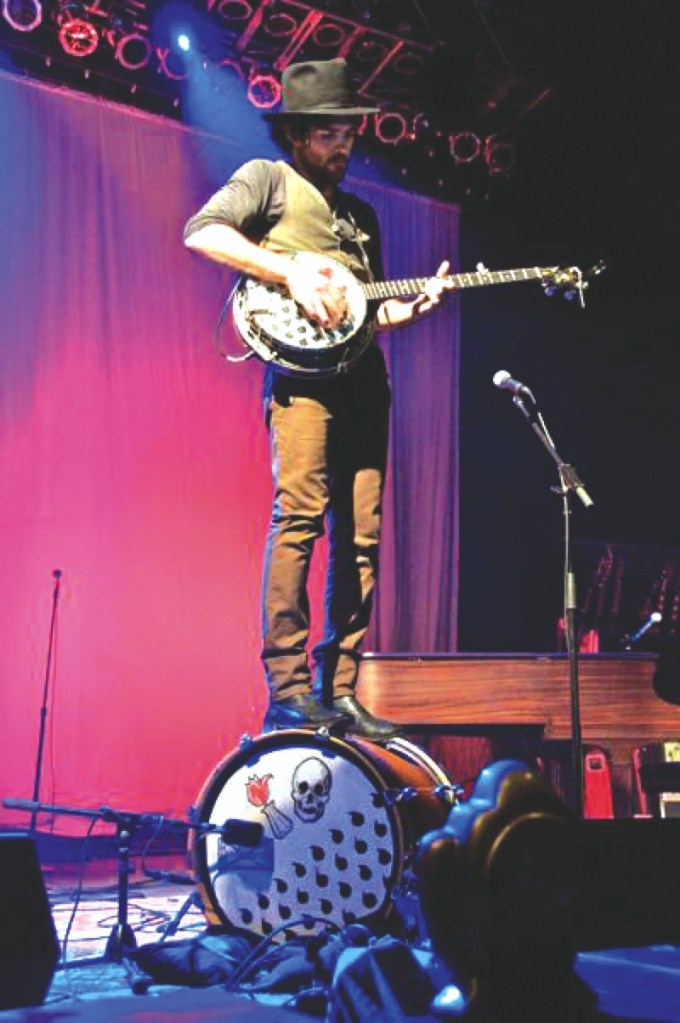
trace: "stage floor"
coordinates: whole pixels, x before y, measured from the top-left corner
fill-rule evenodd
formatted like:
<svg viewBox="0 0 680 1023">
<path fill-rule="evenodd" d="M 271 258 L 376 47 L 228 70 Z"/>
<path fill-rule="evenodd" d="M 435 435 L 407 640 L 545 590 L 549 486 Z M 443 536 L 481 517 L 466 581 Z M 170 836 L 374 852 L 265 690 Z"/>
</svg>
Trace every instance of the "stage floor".
<svg viewBox="0 0 680 1023">
<path fill-rule="evenodd" d="M 221 985 L 200 989 L 186 985 L 153 983 L 144 994 L 133 994 L 125 967 L 119 963 L 102 961 L 118 912 L 117 866 L 114 861 L 88 863 L 81 880 L 77 864 L 44 865 L 44 876 L 57 933 L 62 944 L 62 957 L 43 1007 L 0 1011 L 1 1023 L 31 1023 L 69 1018 L 69 1023 L 117 1020 L 148 1022 L 151 1014 L 155 1020 L 192 1019 L 192 1023 L 210 1023 L 211 1019 L 252 1021 L 256 1023 L 318 1019 L 285 1006 L 290 996 L 226 992 Z M 680 947 L 667 945 L 636 949 L 618 949 L 578 954 L 577 972 L 599 996 L 599 1011 L 587 1020 L 632 1020 L 650 1023 L 680 1023 Z M 168 942 L 182 942 L 205 933 L 208 923 L 197 903 L 186 905 L 194 889 L 163 881 L 153 881 L 131 875 L 127 917 L 138 947 L 158 942 L 169 925 Z M 167 862 L 161 869 L 185 871 L 184 863 Z M 79 899 L 75 895 L 82 882 Z"/>
</svg>

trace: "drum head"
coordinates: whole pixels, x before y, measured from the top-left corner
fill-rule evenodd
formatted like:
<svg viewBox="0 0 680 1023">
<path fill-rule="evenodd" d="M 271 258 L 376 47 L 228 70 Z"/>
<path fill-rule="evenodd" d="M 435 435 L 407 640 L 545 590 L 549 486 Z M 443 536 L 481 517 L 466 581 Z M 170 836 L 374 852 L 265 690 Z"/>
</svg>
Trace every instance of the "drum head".
<svg viewBox="0 0 680 1023">
<path fill-rule="evenodd" d="M 263 834 L 257 846 L 231 845 L 219 834 L 207 834 L 193 842 L 192 854 L 208 919 L 265 936 L 280 928 L 285 937 L 287 925 L 297 933 L 315 933 L 331 923 L 341 927 L 356 921 L 374 924 L 388 914 L 392 891 L 399 878 L 403 857 L 403 837 L 399 817 L 386 795 L 386 784 L 368 754 L 343 740 L 302 731 L 273 733 L 252 741 L 218 766 L 201 794 L 198 807 L 198 820 L 222 826 L 227 819 L 261 824 Z"/>
</svg>

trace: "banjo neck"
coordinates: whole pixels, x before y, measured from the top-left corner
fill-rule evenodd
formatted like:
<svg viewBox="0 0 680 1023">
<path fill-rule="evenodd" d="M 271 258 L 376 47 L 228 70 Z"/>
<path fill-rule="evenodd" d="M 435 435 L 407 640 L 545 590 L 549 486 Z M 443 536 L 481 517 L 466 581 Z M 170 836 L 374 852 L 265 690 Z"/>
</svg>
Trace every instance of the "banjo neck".
<svg viewBox="0 0 680 1023">
<path fill-rule="evenodd" d="M 546 274 L 546 269 L 539 267 L 495 271 L 481 270 L 471 272 L 454 274 L 447 277 L 458 289 L 542 279 Z M 362 283 L 363 290 L 369 300 L 380 300 L 417 295 L 422 293 L 431 277 L 420 277 L 367 283 Z"/>
</svg>

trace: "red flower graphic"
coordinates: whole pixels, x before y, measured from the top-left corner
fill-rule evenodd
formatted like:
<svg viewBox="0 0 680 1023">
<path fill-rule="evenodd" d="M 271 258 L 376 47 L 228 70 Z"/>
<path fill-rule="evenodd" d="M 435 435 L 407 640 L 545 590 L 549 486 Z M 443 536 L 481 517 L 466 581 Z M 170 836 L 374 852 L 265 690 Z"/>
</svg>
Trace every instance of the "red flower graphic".
<svg viewBox="0 0 680 1023">
<path fill-rule="evenodd" d="M 270 801 L 269 790 L 269 780 L 273 777 L 270 773 L 262 777 L 253 776 L 249 777 L 246 787 L 246 793 L 248 802 L 255 807 L 266 807 Z"/>
</svg>

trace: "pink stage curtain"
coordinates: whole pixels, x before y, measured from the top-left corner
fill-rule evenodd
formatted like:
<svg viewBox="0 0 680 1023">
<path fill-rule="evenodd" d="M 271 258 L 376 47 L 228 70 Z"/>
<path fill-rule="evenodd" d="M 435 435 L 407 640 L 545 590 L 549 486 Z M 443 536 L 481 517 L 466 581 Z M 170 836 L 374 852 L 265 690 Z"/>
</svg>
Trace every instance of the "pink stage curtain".
<svg viewBox="0 0 680 1023">
<path fill-rule="evenodd" d="M 160 118 L 5 75 L 0 76 L 2 272 L 0 276 L 0 469 L 2 488 L 2 586 L 0 592 L 0 797 L 31 798 L 56 569 L 62 571 L 40 796 L 44 801 L 81 808 L 101 806 L 184 816 L 216 764 L 235 749 L 242 733 L 257 733 L 266 698 L 259 665 L 259 586 L 270 491 L 267 442 L 260 411 L 261 365 L 228 366 L 216 353 L 211 339 L 228 282 L 223 272 L 191 255 L 181 245 L 181 225 L 231 169 L 249 155 L 244 148 Z M 454 300 L 436 317 L 386 340 L 394 386 L 394 429 L 379 602 L 370 647 L 381 651 L 455 649 L 457 533 L 457 308 Z M 353 182 L 377 206 L 384 225 L 386 260 L 391 276 L 424 274 L 457 250 L 457 209 L 375 184 Z M 3 824 L 24 826 L 26 816 L 0 809 Z M 64 833 L 77 823 L 62 816 L 51 826 Z"/>
</svg>

